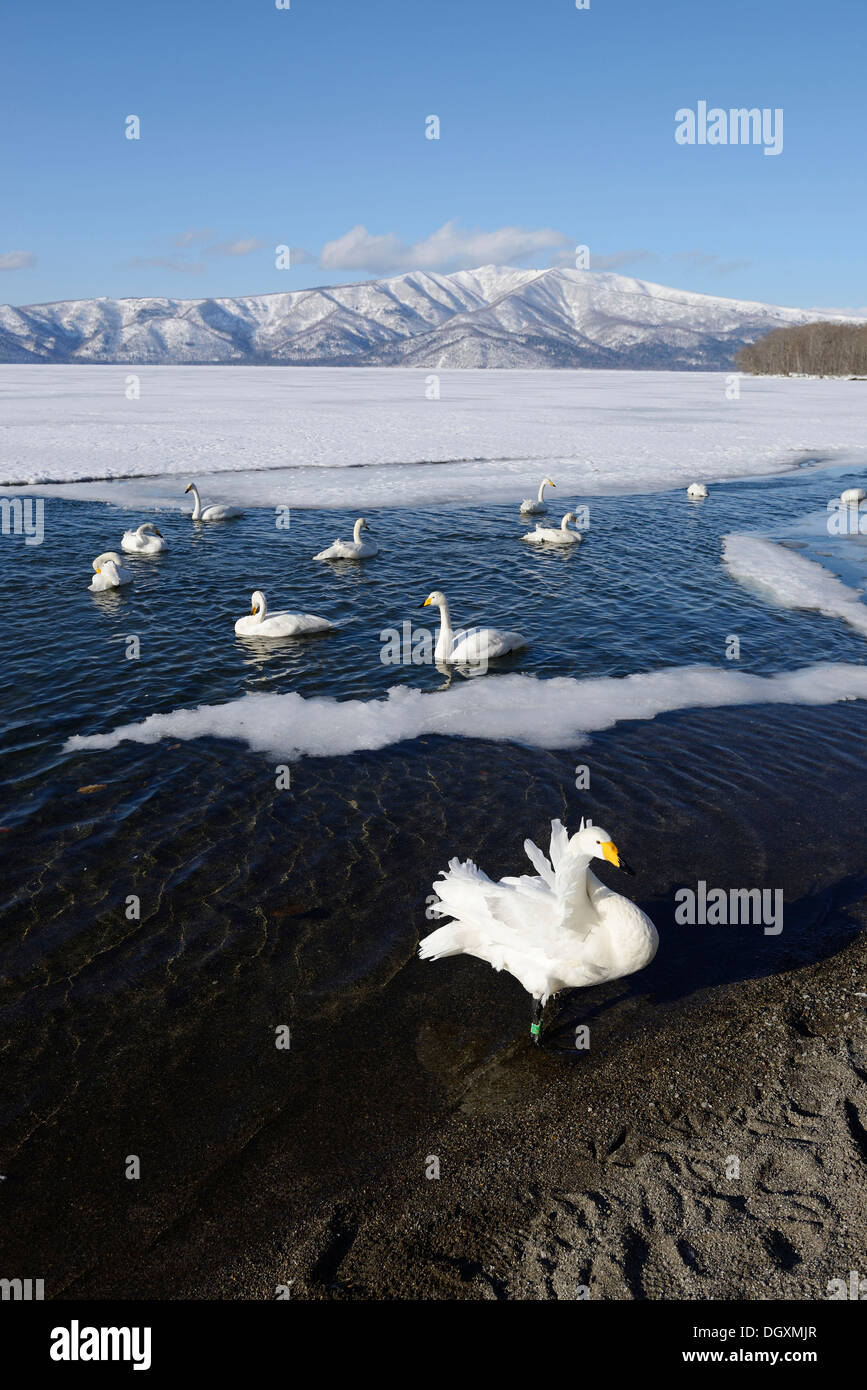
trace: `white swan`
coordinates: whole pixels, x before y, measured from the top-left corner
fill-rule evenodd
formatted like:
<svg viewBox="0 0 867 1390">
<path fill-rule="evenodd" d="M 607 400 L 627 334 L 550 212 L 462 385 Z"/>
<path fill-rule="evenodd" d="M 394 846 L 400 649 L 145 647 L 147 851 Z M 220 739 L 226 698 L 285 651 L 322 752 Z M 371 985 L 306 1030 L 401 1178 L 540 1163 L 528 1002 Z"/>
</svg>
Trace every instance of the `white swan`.
<svg viewBox="0 0 867 1390">
<path fill-rule="evenodd" d="M 543 499 L 545 486 L 555 487 L 556 486 L 550 478 L 544 478 L 541 483 L 538 490 L 537 499 L 524 499 L 521 504 L 520 511 L 523 514 L 544 514 L 547 510 L 547 506 Z"/>
<path fill-rule="evenodd" d="M 843 491 L 840 496 L 840 501 L 846 504 L 855 503 L 859 503 L 867 498 L 867 492 L 860 488 L 850 488 Z"/>
<path fill-rule="evenodd" d="M 345 542 L 340 539 L 335 540 L 333 544 L 314 556 L 315 560 L 362 559 L 378 554 L 379 545 L 373 540 L 362 540 L 361 531 L 370 529 L 365 518 L 359 518 L 355 523 L 352 542 Z"/>
<path fill-rule="evenodd" d="M 153 523 L 145 523 L 133 531 L 126 531 L 122 538 L 121 547 L 124 552 L 140 554 L 156 554 L 167 550 L 167 543 Z"/>
<path fill-rule="evenodd" d="M 708 490 L 705 484 L 696 482 L 691 484 L 687 489 L 687 496 L 692 499 L 696 500 L 700 499 L 704 499 L 708 497 Z"/>
<path fill-rule="evenodd" d="M 535 530 L 524 535 L 522 540 L 535 544 L 548 544 L 556 546 L 569 546 L 580 543 L 583 539 L 580 532 L 569 529 L 569 522 L 577 522 L 576 515 L 569 511 L 563 516 L 560 527 L 546 527 L 537 523 Z"/>
<path fill-rule="evenodd" d="M 213 504 L 203 508 L 198 488 L 194 483 L 190 483 L 185 490 L 185 494 L 192 492 L 194 497 L 194 505 L 191 517 L 192 521 L 212 522 L 223 521 L 244 516 L 243 510 L 235 506 L 227 504 Z"/>
<path fill-rule="evenodd" d="M 252 593 L 250 615 L 240 618 L 235 624 L 235 634 L 262 638 L 278 638 L 325 631 L 334 627 L 331 622 L 311 614 L 284 612 L 269 614 L 264 593 L 257 590 Z"/>
<path fill-rule="evenodd" d="M 440 611 L 440 628 L 434 654 L 436 662 L 460 665 L 482 663 L 526 646 L 526 640 L 520 633 L 492 628 L 483 628 L 453 633 L 449 608 L 445 595 L 436 589 L 428 597 L 422 606 L 437 606 Z"/>
<path fill-rule="evenodd" d="M 648 964 L 657 952 L 658 936 L 652 921 L 632 901 L 606 888 L 589 868 L 591 860 L 601 858 L 631 874 L 607 832 L 582 820 L 580 830 L 571 837 L 558 819 L 552 822 L 549 860 L 529 838 L 523 847 L 538 874 L 504 878 L 495 883 L 471 861 L 451 860 L 447 871 L 433 884 L 438 900 L 433 909 L 436 915 L 453 919 L 422 940 L 418 953 L 423 960 L 464 953 L 487 961 L 497 970 L 508 970 L 535 999 L 531 1033 L 538 1044 L 541 1031 L 541 1011 L 548 998 L 562 989 L 586 987 L 634 973 Z"/>
<path fill-rule="evenodd" d="M 106 552 L 93 561 L 94 576 L 89 586 L 89 590 L 93 592 L 102 592 L 129 584 L 133 581 L 131 571 L 123 567 L 122 558 L 117 552 Z"/>
</svg>

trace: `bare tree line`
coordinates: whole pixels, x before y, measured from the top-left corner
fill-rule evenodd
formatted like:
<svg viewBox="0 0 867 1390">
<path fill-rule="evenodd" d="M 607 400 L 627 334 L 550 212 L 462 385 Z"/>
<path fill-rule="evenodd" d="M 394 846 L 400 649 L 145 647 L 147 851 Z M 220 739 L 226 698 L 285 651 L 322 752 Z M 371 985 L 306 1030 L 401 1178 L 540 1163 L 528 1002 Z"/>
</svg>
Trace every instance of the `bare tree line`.
<svg viewBox="0 0 867 1390">
<path fill-rule="evenodd" d="M 867 325 L 816 322 L 771 331 L 756 342 L 743 348 L 736 357 L 736 365 L 739 370 L 755 374 L 837 376 L 867 376 Z"/>
</svg>

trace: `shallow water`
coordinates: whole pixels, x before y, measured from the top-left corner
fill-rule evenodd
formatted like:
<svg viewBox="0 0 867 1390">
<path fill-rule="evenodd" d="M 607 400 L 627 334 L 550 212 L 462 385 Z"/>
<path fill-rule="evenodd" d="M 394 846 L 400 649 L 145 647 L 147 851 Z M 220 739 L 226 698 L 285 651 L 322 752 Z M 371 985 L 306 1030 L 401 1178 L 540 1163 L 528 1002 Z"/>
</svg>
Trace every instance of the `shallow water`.
<svg viewBox="0 0 867 1390">
<path fill-rule="evenodd" d="M 481 679 L 516 670 L 546 676 L 618 675 L 701 661 L 727 670 L 726 637 L 741 636 L 740 670 L 770 673 L 820 661 L 864 662 L 866 640 L 833 619 L 775 608 L 735 582 L 720 564 L 720 537 L 731 530 L 773 530 L 777 539 L 846 482 L 806 472 L 775 481 L 721 486 L 701 505 L 678 494 L 593 500 L 585 542 L 564 555 L 523 549 L 517 513 L 501 508 L 371 513 L 382 554 L 362 566 L 313 564 L 312 553 L 352 526 L 349 515 L 296 512 L 287 531 L 265 510 L 223 527 L 198 528 L 172 514 L 158 518 L 171 550 L 157 559 L 128 557 L 135 584 L 116 596 L 87 593 L 89 561 L 143 518 L 104 505 L 48 500 L 44 546 L 2 538 L 4 635 L 2 1016 L 7 1043 L 1 1159 L 23 1249 L 40 1251 L 42 1272 L 66 1288 L 119 1247 L 151 1236 L 188 1205 L 195 1187 L 278 1115 L 304 1117 L 304 1150 L 287 1137 L 287 1179 L 327 1181 L 375 1158 L 413 1118 L 449 1101 L 467 1046 L 495 1053 L 525 1028 L 526 1001 L 516 983 L 471 960 L 422 966 L 413 957 L 433 879 L 452 853 L 473 857 L 494 875 L 517 870 L 525 833 L 544 840 L 550 816 L 590 814 L 614 833 L 640 874 L 628 887 L 659 921 L 664 943 L 651 970 L 624 985 L 659 1009 L 685 993 L 840 948 L 850 928 L 820 907 L 829 892 L 842 904 L 864 870 L 859 805 L 867 711 L 862 702 L 818 709 L 757 707 L 666 716 L 602 733 L 576 756 L 487 740 L 420 739 L 377 752 L 296 762 L 288 790 L 276 790 L 273 764 L 239 744 L 212 738 L 64 754 L 68 736 L 106 731 L 156 712 L 262 691 L 372 698 L 399 682 L 434 691 L 444 683 L 436 667 L 386 666 L 379 659 L 382 629 L 431 622 L 419 605 L 433 586 L 447 591 L 456 620 L 519 627 L 533 643 Z M 671 936 L 673 887 L 696 881 L 782 886 L 792 908 L 781 940 L 746 933 Z M 271 604 L 318 612 L 339 624 L 334 634 L 262 647 L 233 636 L 253 587 L 263 587 Z M 154 1176 L 146 1196 L 132 1196 L 121 1175 L 125 1154 L 143 1152 Z M 344 1095 L 381 1074 L 390 1083 L 347 1120 Z M 291 1071 L 272 1039 L 280 1023 L 292 1025 Z M 336 1152 L 332 1119 L 353 1129 L 352 1152 Z M 591 765 L 591 795 L 574 790 L 575 762 Z M 845 563 L 862 569 L 867 551 L 856 540 Z M 141 659 L 125 659 L 129 635 L 141 638 Z M 126 916 L 131 894 L 141 899 L 141 920 Z"/>
</svg>

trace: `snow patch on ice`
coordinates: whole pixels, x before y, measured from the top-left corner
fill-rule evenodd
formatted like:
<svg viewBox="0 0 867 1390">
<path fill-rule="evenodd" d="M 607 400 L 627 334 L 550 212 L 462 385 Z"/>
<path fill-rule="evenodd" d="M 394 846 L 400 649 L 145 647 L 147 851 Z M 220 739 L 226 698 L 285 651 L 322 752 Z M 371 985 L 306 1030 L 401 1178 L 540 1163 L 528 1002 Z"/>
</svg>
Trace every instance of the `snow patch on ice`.
<svg viewBox="0 0 867 1390">
<path fill-rule="evenodd" d="M 743 379 L 738 403 L 726 399 L 726 377 L 715 373 L 603 371 L 439 371 L 436 375 L 440 399 L 428 399 L 429 377 L 423 372 L 400 369 L 221 367 L 139 367 L 140 398 L 126 399 L 127 367 L 0 366 L 0 482 L 126 505 L 185 507 L 184 485 L 195 478 L 208 498 L 247 507 L 371 507 L 521 502 L 550 473 L 562 498 L 683 488 L 698 475 L 709 482 L 782 472 L 812 457 L 841 464 L 864 456 L 864 385 L 850 382 Z"/>
</svg>

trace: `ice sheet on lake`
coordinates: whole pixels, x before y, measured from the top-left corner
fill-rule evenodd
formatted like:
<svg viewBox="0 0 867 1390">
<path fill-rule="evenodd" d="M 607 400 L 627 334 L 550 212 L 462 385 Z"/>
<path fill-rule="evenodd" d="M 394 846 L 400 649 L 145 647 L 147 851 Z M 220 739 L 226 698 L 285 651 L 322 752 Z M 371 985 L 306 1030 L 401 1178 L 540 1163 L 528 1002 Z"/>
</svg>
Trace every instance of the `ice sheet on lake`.
<svg viewBox="0 0 867 1390">
<path fill-rule="evenodd" d="M 543 475 L 553 475 L 561 499 L 620 492 L 644 492 L 773 472 L 817 456 L 845 461 L 864 456 L 864 416 L 867 386 L 844 380 L 741 379 L 739 400 L 728 399 L 726 374 L 692 372 L 576 371 L 482 371 L 328 368 L 29 366 L 0 365 L 0 484 L 62 484 L 62 494 L 136 505 L 185 507 L 185 483 L 195 476 L 206 499 L 249 506 L 348 507 L 516 501 L 534 494 Z"/>
<path fill-rule="evenodd" d="M 826 616 L 841 619 L 863 634 L 867 636 L 867 606 L 860 599 L 859 592 L 844 583 L 820 564 L 776 542 L 753 535 L 729 534 L 723 538 L 723 559 L 736 579 L 753 587 L 784 608 L 816 611 Z"/>
<path fill-rule="evenodd" d="M 105 734 L 72 737 L 64 747 L 68 752 L 112 749 L 126 740 L 147 744 L 164 739 L 227 738 L 246 742 L 251 750 L 282 760 L 304 756 L 340 756 L 433 734 L 515 742 L 550 748 L 577 747 L 590 735 L 626 720 L 652 719 L 660 713 L 680 710 L 771 703 L 822 705 L 867 697 L 867 666 L 822 663 L 769 677 L 702 666 L 680 667 L 622 677 L 540 679 L 518 673 L 463 682 L 443 691 L 425 693 L 407 686 L 392 687 L 385 699 L 345 700 L 289 694 L 252 693 L 232 702 L 152 715 L 141 723 L 125 725 Z"/>
</svg>

